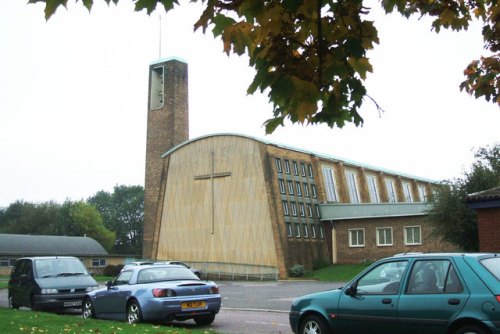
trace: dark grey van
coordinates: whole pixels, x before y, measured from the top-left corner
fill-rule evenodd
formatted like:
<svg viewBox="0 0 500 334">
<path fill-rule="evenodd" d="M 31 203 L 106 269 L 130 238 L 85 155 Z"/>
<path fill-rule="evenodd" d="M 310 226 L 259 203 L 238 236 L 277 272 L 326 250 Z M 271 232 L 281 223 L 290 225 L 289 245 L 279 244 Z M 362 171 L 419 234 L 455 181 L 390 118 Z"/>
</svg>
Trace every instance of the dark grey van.
<svg viewBox="0 0 500 334">
<path fill-rule="evenodd" d="M 12 271 L 8 285 L 8 299 L 10 308 L 18 308 L 22 306 L 30 307 L 34 310 L 44 309 L 45 310 L 50 309 L 81 308 L 82 300 L 86 293 L 98 288 L 98 284 L 88 272 L 82 262 L 77 257 L 59 256 L 51 257 L 27 257 L 18 259 Z"/>
</svg>

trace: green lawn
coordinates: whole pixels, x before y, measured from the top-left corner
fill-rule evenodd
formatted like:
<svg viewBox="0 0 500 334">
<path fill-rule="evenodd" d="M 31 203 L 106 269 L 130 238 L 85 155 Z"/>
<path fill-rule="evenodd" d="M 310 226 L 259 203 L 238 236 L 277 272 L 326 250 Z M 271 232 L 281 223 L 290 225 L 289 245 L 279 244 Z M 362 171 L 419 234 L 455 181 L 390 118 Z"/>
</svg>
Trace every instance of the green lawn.
<svg viewBox="0 0 500 334">
<path fill-rule="evenodd" d="M 305 277 L 308 278 L 313 278 L 322 281 L 341 282 L 345 282 L 350 280 L 360 272 L 366 268 L 370 264 L 336 264 L 306 274 Z"/>
<path fill-rule="evenodd" d="M 0 332 L 3 334 L 20 333 L 39 334 L 47 333 L 88 334 L 186 334 L 215 334 L 217 333 L 208 327 L 192 328 L 186 328 L 168 325 L 146 324 L 142 324 L 130 325 L 124 322 L 91 319 L 85 320 L 79 316 L 69 315 L 60 315 L 52 313 L 40 312 L 35 312 L 23 310 L 15 310 L 4 308 L 0 308 Z"/>
</svg>

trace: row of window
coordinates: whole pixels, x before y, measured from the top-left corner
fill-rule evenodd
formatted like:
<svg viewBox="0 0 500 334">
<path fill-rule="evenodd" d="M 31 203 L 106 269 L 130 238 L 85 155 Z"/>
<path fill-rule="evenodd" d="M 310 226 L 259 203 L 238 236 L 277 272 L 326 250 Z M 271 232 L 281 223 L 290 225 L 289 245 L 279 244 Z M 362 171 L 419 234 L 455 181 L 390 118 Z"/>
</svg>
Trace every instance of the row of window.
<svg viewBox="0 0 500 334">
<path fill-rule="evenodd" d="M 278 179 L 279 187 L 281 195 L 287 193 L 291 196 L 295 195 L 299 197 L 308 197 L 317 198 L 317 192 L 315 184 L 301 183 L 300 181 L 296 181 L 288 180 Z"/>
<path fill-rule="evenodd" d="M 297 223 L 286 222 L 287 227 L 287 231 L 288 237 L 305 238 L 310 238 L 314 239 L 318 238 L 323 239 L 324 237 L 324 233 L 323 228 L 321 224 L 313 224 L 301 223 L 295 222 Z"/>
<path fill-rule="evenodd" d="M 422 243 L 421 226 L 404 226 L 404 245 L 421 245 Z M 393 246 L 393 227 L 380 227 L 376 228 L 376 232 L 375 237 L 377 246 Z M 349 247 L 365 247 L 365 228 L 354 228 L 348 230 L 349 238 Z"/>
<path fill-rule="evenodd" d="M 311 164 L 307 164 L 307 165 L 303 162 L 291 161 L 287 159 L 283 159 L 283 165 L 281 158 L 276 158 L 276 167 L 278 173 L 283 173 L 283 169 L 285 174 L 298 176 L 299 174 L 303 177 L 307 176 L 312 179 L 314 178 L 313 170 Z"/>
<path fill-rule="evenodd" d="M 296 217 L 298 216 L 303 217 L 316 218 L 320 219 L 320 212 L 319 205 L 314 204 L 314 210 L 312 204 L 306 203 L 302 203 L 290 202 L 283 200 L 282 202 L 284 214 L 286 216 L 291 216 Z M 314 216 L 314 212 L 317 214 Z"/>
<path fill-rule="evenodd" d="M 324 180 L 327 199 L 328 202 L 339 202 L 334 170 L 332 166 L 322 166 L 322 172 Z M 346 170 L 345 175 L 349 193 L 350 203 L 356 204 L 361 202 L 358 185 L 358 179 L 356 171 L 352 170 Z M 366 180 L 371 204 L 372 203 L 380 203 L 380 193 L 378 187 L 377 176 L 372 174 L 366 174 Z M 389 178 L 384 178 L 388 198 L 388 202 L 393 203 L 398 202 L 394 179 Z M 403 182 L 402 187 L 403 185 L 404 202 L 413 202 L 416 200 L 413 197 L 412 186 L 410 182 Z M 427 197 L 426 190 L 424 185 L 417 185 L 420 201 L 426 201 Z"/>
</svg>

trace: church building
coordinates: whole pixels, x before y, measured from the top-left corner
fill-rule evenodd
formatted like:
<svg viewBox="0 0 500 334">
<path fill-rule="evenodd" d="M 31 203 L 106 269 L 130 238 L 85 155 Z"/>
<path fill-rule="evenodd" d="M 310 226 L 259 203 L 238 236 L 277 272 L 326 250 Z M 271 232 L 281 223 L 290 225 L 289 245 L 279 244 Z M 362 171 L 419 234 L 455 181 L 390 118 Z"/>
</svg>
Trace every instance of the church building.
<svg viewBox="0 0 500 334">
<path fill-rule="evenodd" d="M 402 252 L 454 250 L 451 246 L 443 243 L 435 236 L 426 212 L 428 208 L 427 199 L 436 183 L 430 180 L 367 165 L 315 152 L 295 148 L 240 134 L 214 134 L 189 139 L 188 113 L 187 64 L 177 59 L 168 59 L 151 64 L 150 71 L 146 165 L 144 242 L 143 257 L 158 260 L 180 260 L 185 261 L 211 275 L 227 275 L 235 277 L 286 278 L 292 265 L 301 264 L 310 270 L 318 263 L 352 263 L 367 262 Z"/>
</svg>

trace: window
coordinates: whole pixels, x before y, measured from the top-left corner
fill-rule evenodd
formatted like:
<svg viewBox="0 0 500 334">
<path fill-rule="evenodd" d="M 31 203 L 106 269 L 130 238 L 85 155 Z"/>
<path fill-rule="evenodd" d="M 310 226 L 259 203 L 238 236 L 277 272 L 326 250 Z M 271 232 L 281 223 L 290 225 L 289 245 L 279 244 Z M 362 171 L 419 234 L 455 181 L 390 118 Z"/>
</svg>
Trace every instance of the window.
<svg viewBox="0 0 500 334">
<path fill-rule="evenodd" d="M 379 197 L 377 184 L 377 180 L 376 176 L 370 175 L 366 177 L 368 178 L 367 179 L 368 189 L 371 203 L 379 203 L 380 201 Z"/>
<path fill-rule="evenodd" d="M 13 258 L 0 258 L 0 267 L 11 267 L 15 266 L 17 260 Z"/>
<path fill-rule="evenodd" d="M 290 165 L 288 160 L 284 160 L 285 169 L 285 173 L 288 174 L 290 174 Z"/>
<path fill-rule="evenodd" d="M 427 202 L 427 198 L 426 189 L 424 185 L 419 185 L 418 187 L 418 191 L 421 203 L 422 202 Z"/>
<path fill-rule="evenodd" d="M 308 164 L 308 170 L 309 176 L 312 180 L 314 178 L 313 173 L 312 165 L 310 164 Z"/>
<path fill-rule="evenodd" d="M 333 168 L 324 166 L 322 166 L 322 170 L 325 186 L 326 193 L 328 202 L 338 202 L 336 188 L 334 176 L 334 172 Z"/>
<path fill-rule="evenodd" d="M 392 228 L 390 227 L 385 227 L 381 228 L 376 228 L 376 232 L 377 246 L 392 246 L 393 244 Z"/>
<path fill-rule="evenodd" d="M 357 294 L 364 295 L 386 295 L 397 294 L 399 290 L 401 280 L 407 267 L 407 261 L 395 261 L 393 262 L 385 262 L 375 267 L 361 277 L 357 282 Z"/>
<path fill-rule="evenodd" d="M 364 247 L 365 243 L 364 238 L 364 229 L 350 229 L 348 230 L 349 236 L 349 246 L 352 247 Z"/>
<path fill-rule="evenodd" d="M 360 202 L 359 197 L 358 189 L 357 188 L 356 173 L 352 171 L 348 171 L 347 173 L 346 171 L 346 175 L 349 191 L 350 201 L 352 204 L 356 204 Z"/>
<path fill-rule="evenodd" d="M 291 211 L 293 216 L 297 216 L 297 209 L 296 204 L 297 203 L 293 202 L 291 204 Z"/>
<path fill-rule="evenodd" d="M 286 201 L 282 201 L 284 213 L 285 216 L 288 216 L 289 214 L 289 209 L 288 202 Z"/>
<path fill-rule="evenodd" d="M 311 204 L 306 204 L 307 207 L 308 217 L 312 218 L 313 216 L 313 212 Z"/>
<path fill-rule="evenodd" d="M 311 187 L 312 197 L 315 198 L 317 197 L 316 186 L 313 184 L 311 184 Z"/>
<path fill-rule="evenodd" d="M 458 277 L 454 268 L 449 260 L 421 260 L 415 262 L 409 280 L 407 291 L 408 294 L 425 294 L 448 293 L 461 293 L 463 290 L 463 285 Z"/>
<path fill-rule="evenodd" d="M 312 234 L 312 238 L 316 238 L 317 237 L 316 226 L 315 224 L 312 224 L 311 228 Z"/>
<path fill-rule="evenodd" d="M 301 185 L 299 181 L 294 182 L 296 183 L 296 192 L 297 196 L 302 196 Z"/>
<path fill-rule="evenodd" d="M 303 228 L 304 234 L 303 233 L 304 238 L 308 238 L 309 236 L 307 224 L 303 224 Z"/>
<path fill-rule="evenodd" d="M 406 202 L 413 202 L 412 192 L 411 191 L 411 187 L 410 183 L 404 182 L 403 185 L 403 190 Z"/>
<path fill-rule="evenodd" d="M 317 218 L 321 218 L 319 205 L 315 205 L 316 210 Z"/>
<path fill-rule="evenodd" d="M 300 163 L 301 172 L 301 176 L 305 177 L 306 175 L 306 168 L 304 163 Z"/>
<path fill-rule="evenodd" d="M 292 163 L 293 173 L 294 175 L 298 175 L 298 166 L 296 161 L 293 161 Z"/>
<path fill-rule="evenodd" d="M 305 208 L 304 203 L 299 203 L 299 207 L 300 215 L 301 217 L 305 217 Z"/>
<path fill-rule="evenodd" d="M 286 223 L 287 229 L 287 233 L 288 237 L 292 237 L 293 235 L 292 226 L 290 222 L 288 222 Z"/>
<path fill-rule="evenodd" d="M 385 180 L 387 191 L 388 196 L 388 200 L 391 204 L 392 203 L 396 202 L 396 194 L 394 185 L 394 181 L 391 179 L 387 179 Z"/>
<path fill-rule="evenodd" d="M 292 195 L 294 194 L 294 188 L 293 181 L 288 180 L 288 182 L 287 180 L 289 194 Z"/>
<path fill-rule="evenodd" d="M 320 237 L 322 240 L 324 237 L 323 226 L 321 225 L 319 225 Z"/>
<path fill-rule="evenodd" d="M 304 195 L 305 197 L 309 197 L 309 187 L 307 183 L 304 183 Z"/>
<path fill-rule="evenodd" d="M 299 223 L 295 223 L 296 237 L 300 237 L 301 236 L 300 225 Z"/>
<path fill-rule="evenodd" d="M 106 266 L 106 260 L 101 258 L 93 258 L 92 261 L 92 266 L 95 267 L 102 267 Z"/>
<path fill-rule="evenodd" d="M 276 161 L 276 165 L 277 171 L 278 173 L 282 173 L 282 169 L 281 160 L 280 158 L 276 158 L 275 161 Z"/>
<path fill-rule="evenodd" d="M 404 227 L 405 246 L 406 245 L 418 245 L 422 244 L 421 233 L 421 226 L 406 226 L 408 227 Z"/>
<path fill-rule="evenodd" d="M 280 192 L 281 194 L 285 194 L 285 188 L 284 181 L 281 179 L 278 180 L 279 184 Z"/>
</svg>

